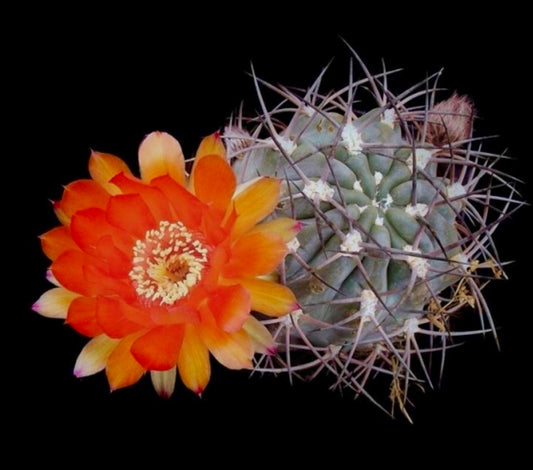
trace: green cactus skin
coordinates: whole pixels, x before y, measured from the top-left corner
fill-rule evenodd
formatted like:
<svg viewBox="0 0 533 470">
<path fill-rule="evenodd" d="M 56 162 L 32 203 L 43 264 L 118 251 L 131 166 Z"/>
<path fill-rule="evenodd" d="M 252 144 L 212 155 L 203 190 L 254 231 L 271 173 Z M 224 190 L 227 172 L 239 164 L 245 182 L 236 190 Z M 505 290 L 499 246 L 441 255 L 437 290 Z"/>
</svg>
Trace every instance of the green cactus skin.
<svg viewBox="0 0 533 470">
<path fill-rule="evenodd" d="M 301 309 L 282 319 L 265 320 L 279 344 L 277 357 L 264 356 L 256 365 L 258 371 L 284 372 L 309 380 L 326 371 L 335 378 L 333 385 L 348 388 L 378 403 L 367 389 L 367 381 L 378 372 L 391 377 L 390 398 L 408 418 L 407 395 L 409 383 L 432 384 L 425 359 L 435 351 L 444 356 L 454 336 L 495 331 L 481 291 L 488 279 L 504 275 L 491 237 L 498 224 L 521 205 L 512 178 L 493 168 L 500 156 L 481 151 L 479 140 L 472 136 L 473 107 L 467 99 L 456 96 L 435 105 L 437 74 L 396 97 L 387 88 L 388 73 L 371 76 L 362 63 L 366 76 L 340 91 L 323 96 L 319 91 L 322 76 L 302 95 L 255 80 L 263 113 L 250 132 L 243 127 L 241 118 L 227 126 L 225 136 L 229 154 L 240 183 L 268 174 L 284 180 L 284 193 L 276 215 L 295 217 L 304 227 L 290 246 L 291 251 L 280 270 L 280 279 L 295 292 Z M 482 326 L 477 331 L 454 331 L 449 318 L 467 305 L 478 311 Z M 366 113 L 355 111 L 356 93 L 370 88 L 377 106 Z M 265 107 L 261 84 L 282 96 L 283 102 L 271 111 Z"/>
</svg>

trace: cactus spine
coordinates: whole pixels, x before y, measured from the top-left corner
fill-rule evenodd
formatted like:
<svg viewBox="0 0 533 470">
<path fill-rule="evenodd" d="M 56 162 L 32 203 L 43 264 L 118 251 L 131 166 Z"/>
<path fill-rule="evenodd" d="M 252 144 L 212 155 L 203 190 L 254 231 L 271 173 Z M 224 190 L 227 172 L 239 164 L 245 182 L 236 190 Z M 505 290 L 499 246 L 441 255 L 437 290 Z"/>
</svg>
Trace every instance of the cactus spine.
<svg viewBox="0 0 533 470">
<path fill-rule="evenodd" d="M 409 384 L 432 384 L 427 357 L 440 352 L 443 364 L 446 351 L 456 336 L 496 331 L 481 290 L 490 279 L 505 276 L 491 236 L 500 223 L 521 205 L 514 186 L 515 180 L 494 167 L 502 156 L 485 152 L 473 134 L 474 107 L 467 98 L 455 95 L 444 101 L 436 103 L 438 73 L 396 96 L 388 88 L 389 72 L 372 76 L 355 54 L 366 75 L 337 92 L 322 94 L 320 89 L 323 73 L 304 94 L 254 79 L 263 113 L 246 128 L 242 115 L 226 128 L 225 138 L 237 177 L 241 183 L 266 174 L 284 179 L 284 196 L 276 214 L 301 220 L 303 229 L 290 244 L 291 251 L 278 275 L 295 293 L 302 308 L 283 319 L 265 320 L 280 346 L 276 357 L 263 356 L 256 366 L 259 371 L 281 372 L 309 380 L 324 372 L 333 377 L 332 386 L 352 389 L 356 395 L 364 395 L 382 408 L 367 384 L 378 373 L 389 377 L 391 402 L 409 417 L 406 406 Z M 474 331 L 456 331 L 451 317 L 468 306 L 479 313 L 480 327 Z M 376 104 L 373 109 L 364 112 L 357 109 L 359 95 L 369 90 Z M 280 95 L 282 102 L 269 111 L 264 100 L 265 88 Z"/>
</svg>

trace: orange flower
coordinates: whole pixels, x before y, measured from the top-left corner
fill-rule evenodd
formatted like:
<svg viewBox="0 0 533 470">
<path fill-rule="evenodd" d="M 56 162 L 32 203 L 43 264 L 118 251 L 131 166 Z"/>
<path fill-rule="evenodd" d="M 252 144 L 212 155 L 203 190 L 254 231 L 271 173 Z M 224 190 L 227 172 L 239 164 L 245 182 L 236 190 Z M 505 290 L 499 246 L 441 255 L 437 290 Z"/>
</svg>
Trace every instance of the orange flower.
<svg viewBox="0 0 533 470">
<path fill-rule="evenodd" d="M 280 180 L 261 177 L 245 187 L 237 188 L 234 174 L 225 159 L 225 149 L 217 133 L 201 142 L 188 180 L 181 146 L 167 133 L 155 132 L 146 137 L 139 149 L 140 179 L 132 175 L 125 162 L 113 155 L 93 152 L 88 163 L 92 180 L 78 180 L 66 186 L 62 199 L 53 206 L 62 225 L 41 236 L 43 252 L 52 260 L 49 278 L 58 286 L 44 293 L 34 306 L 35 311 L 45 316 L 64 319 L 74 329 L 91 338 L 78 357 L 74 372 L 79 377 L 90 375 L 105 369 L 112 390 L 134 384 L 149 370 L 155 388 L 163 397 L 172 394 L 177 371 L 188 388 L 201 395 L 210 378 L 210 353 L 222 364 L 231 369 L 251 368 L 254 352 L 271 353 L 275 343 L 265 327 L 250 314 L 252 310 L 271 316 L 284 315 L 298 307 L 290 289 L 266 278 L 277 267 L 287 252 L 287 243 L 299 231 L 299 224 L 292 219 L 280 218 L 260 224 L 274 209 L 280 197 Z"/>
</svg>

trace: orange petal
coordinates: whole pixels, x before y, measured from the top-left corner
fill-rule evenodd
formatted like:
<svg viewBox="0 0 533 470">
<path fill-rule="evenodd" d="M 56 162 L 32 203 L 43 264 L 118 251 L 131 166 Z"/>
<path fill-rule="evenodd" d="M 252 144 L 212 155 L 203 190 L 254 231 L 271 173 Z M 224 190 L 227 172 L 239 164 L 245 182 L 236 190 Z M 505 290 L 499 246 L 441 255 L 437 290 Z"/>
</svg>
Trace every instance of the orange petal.
<svg viewBox="0 0 533 470">
<path fill-rule="evenodd" d="M 156 222 L 150 210 L 139 194 L 128 194 L 126 195 L 119 195 L 111 197 L 107 210 L 107 220 L 113 225 L 131 234 L 137 238 L 144 239 L 146 231 L 156 226 Z"/>
<path fill-rule="evenodd" d="M 132 304 L 127 302 L 121 298 L 116 298 L 116 308 L 120 311 L 119 315 L 123 318 L 142 326 L 147 329 L 153 327 L 155 322 L 152 318 L 152 314 L 158 309 L 153 306 L 147 308 L 141 304 Z"/>
<path fill-rule="evenodd" d="M 87 297 L 78 297 L 71 302 L 67 315 L 66 323 L 83 335 L 91 337 L 97 336 L 103 333 L 102 329 L 96 319 L 96 313 L 97 303 L 95 298 Z"/>
<path fill-rule="evenodd" d="M 112 338 L 121 338 L 143 329 L 143 326 L 131 320 L 125 316 L 117 298 L 99 297 L 97 301 L 96 318 L 99 324 L 106 335 Z"/>
<path fill-rule="evenodd" d="M 119 340 L 110 338 L 102 334 L 91 339 L 84 347 L 77 358 L 74 368 L 74 375 L 77 377 L 83 377 L 95 374 L 103 370 L 107 363 L 108 358 L 119 342 Z"/>
<path fill-rule="evenodd" d="M 148 183 L 159 176 L 168 175 L 177 182 L 183 185 L 185 182 L 185 166 L 183 153 L 179 142 L 173 137 L 167 133 L 163 132 L 151 132 L 142 142 L 139 149 L 139 163 L 142 180 Z"/>
<path fill-rule="evenodd" d="M 219 286 L 214 291 L 209 293 L 208 306 L 212 313 L 219 327 L 226 332 L 235 332 L 241 329 L 243 324 L 250 314 L 251 304 L 250 294 L 241 285 L 231 285 L 229 286 Z"/>
<path fill-rule="evenodd" d="M 220 274 L 223 268 L 228 260 L 229 252 L 228 243 L 224 243 L 215 247 L 215 249 L 210 253 L 209 264 L 209 271 L 208 269 L 204 277 L 202 278 L 205 285 L 219 285 Z M 236 284 L 231 282 L 226 283 L 229 284 Z"/>
<path fill-rule="evenodd" d="M 117 278 L 98 266 L 89 264 L 83 267 L 83 272 L 91 291 L 96 295 L 107 296 L 117 296 L 129 302 L 133 301 L 138 297 L 129 278 Z"/>
<path fill-rule="evenodd" d="M 199 160 L 205 156 L 214 154 L 225 158 L 226 152 L 219 132 L 218 131 L 204 138 L 201 142 L 196 153 L 195 160 Z"/>
<path fill-rule="evenodd" d="M 134 358 L 130 350 L 133 344 L 142 333 L 138 333 L 124 338 L 119 342 L 108 358 L 106 369 L 106 373 L 111 390 L 114 390 L 134 384 L 141 378 L 145 370 Z"/>
<path fill-rule="evenodd" d="M 274 233 L 280 236 L 285 243 L 290 242 L 298 234 L 302 227 L 301 222 L 285 217 L 280 217 L 273 219 L 255 226 L 249 233 Z"/>
<path fill-rule="evenodd" d="M 184 333 L 184 329 L 183 325 L 164 325 L 153 328 L 135 341 L 132 346 L 131 351 L 138 362 L 147 370 L 168 370 L 177 364 Z"/>
<path fill-rule="evenodd" d="M 105 262 L 107 270 L 110 276 L 114 277 L 125 278 L 127 277 L 132 265 L 131 256 L 126 255 L 123 251 L 119 250 L 114 243 L 114 241 L 110 235 L 103 235 L 97 242 L 95 248 L 96 255 L 101 261 Z"/>
<path fill-rule="evenodd" d="M 197 158 L 194 164 L 191 175 L 191 186 L 195 195 L 204 203 L 221 211 L 225 212 L 233 196 L 236 186 L 236 181 L 235 176 L 230 166 L 222 156 L 214 154 L 204 156 L 200 159 Z"/>
<path fill-rule="evenodd" d="M 85 273 L 86 267 L 93 263 L 99 263 L 97 259 L 83 252 L 75 250 L 70 250 L 63 253 L 54 260 L 51 266 L 51 270 L 53 275 L 60 285 L 71 291 L 84 295 L 90 296 L 98 293 L 98 287 L 88 282 Z"/>
<path fill-rule="evenodd" d="M 190 324 L 185 327 L 184 338 L 178 360 L 178 365 L 180 376 L 185 386 L 199 395 L 203 392 L 209 381 L 211 372 L 208 349 L 204 344 L 195 326 Z"/>
<path fill-rule="evenodd" d="M 251 360 L 253 356 L 253 350 L 251 342 L 245 331 L 241 330 L 235 333 L 227 333 L 212 325 L 201 324 L 200 329 L 201 336 L 204 343 L 213 355 L 221 364 L 230 369 L 251 369 L 253 365 Z"/>
<path fill-rule="evenodd" d="M 89 171 L 92 179 L 102 186 L 108 192 L 113 195 L 121 193 L 117 186 L 110 182 L 112 178 L 118 174 L 123 173 L 127 175 L 131 175 L 131 172 L 127 164 L 120 158 L 111 154 L 103 153 L 92 151 L 89 161 Z"/>
<path fill-rule="evenodd" d="M 92 255 L 99 256 L 98 243 L 104 236 L 109 236 L 113 245 L 124 255 L 131 256 L 132 248 L 135 241 L 135 238 L 126 232 L 114 226 L 108 222 L 106 211 L 96 208 L 90 208 L 76 213 L 72 218 L 70 229 L 71 237 L 82 250 Z"/>
<path fill-rule="evenodd" d="M 299 308 L 295 297 L 291 290 L 287 287 L 277 283 L 261 279 L 234 279 L 233 281 L 239 283 L 248 290 L 251 296 L 252 304 L 252 310 L 262 313 L 266 315 L 275 317 L 290 313 L 290 312 Z"/>
<path fill-rule="evenodd" d="M 108 272 L 105 262 L 83 252 L 74 250 L 70 250 L 62 254 L 52 263 L 51 270 L 54 277 L 60 285 L 71 291 L 87 296 L 106 295 L 118 295 L 129 301 L 136 297 L 136 293 L 128 278 L 119 279 L 113 276 Z"/>
<path fill-rule="evenodd" d="M 255 351 L 264 354 L 273 355 L 276 351 L 276 346 L 273 337 L 267 328 L 259 321 L 251 315 L 246 321 L 243 326 L 244 331 L 247 333 L 251 341 Z"/>
<path fill-rule="evenodd" d="M 275 270 L 282 260 L 288 250 L 287 245 L 279 235 L 269 232 L 256 232 L 243 235 L 232 247 L 231 258 L 223 270 L 222 275 L 227 278 L 244 277 L 253 277 L 267 274 Z"/>
<path fill-rule="evenodd" d="M 41 242 L 42 250 L 49 259 L 53 261 L 62 253 L 69 250 L 78 248 L 72 239 L 68 227 L 61 226 L 53 229 L 45 233 L 39 237 Z"/>
<path fill-rule="evenodd" d="M 193 230 L 198 228 L 202 219 L 202 214 L 206 209 L 205 205 L 185 188 L 181 186 L 168 176 L 163 176 L 152 181 L 152 185 L 160 189 L 169 201 L 176 215 L 176 219 L 182 222 L 184 225 Z"/>
<path fill-rule="evenodd" d="M 32 309 L 45 317 L 54 318 L 66 319 L 68 310 L 73 300 L 79 296 L 79 294 L 70 291 L 61 287 L 57 287 L 49 290 L 42 294 L 40 298 L 33 304 Z"/>
<path fill-rule="evenodd" d="M 235 238 L 241 235 L 250 229 L 274 210 L 279 200 L 281 184 L 280 180 L 268 177 L 263 177 L 248 185 L 234 196 L 234 206 L 237 216 L 237 218 L 233 227 L 232 234 Z"/>
<path fill-rule="evenodd" d="M 176 381 L 176 366 L 170 369 L 165 371 L 151 371 L 150 374 L 153 386 L 156 391 L 160 397 L 165 398 L 170 398 L 174 392 Z"/>
<path fill-rule="evenodd" d="M 229 236 L 229 230 L 221 224 L 224 218 L 224 212 L 216 209 L 211 209 L 209 210 L 205 210 L 202 214 L 202 219 L 198 230 L 204 234 L 206 243 L 214 246 L 218 245 Z"/>
<path fill-rule="evenodd" d="M 58 201 L 52 201 L 53 207 L 53 209 L 60 223 L 65 226 L 68 226 L 70 222 L 70 217 L 66 215 L 64 211 L 61 207 L 61 203 Z"/>
<path fill-rule="evenodd" d="M 116 184 L 124 194 L 139 194 L 150 210 L 155 220 L 171 220 L 170 202 L 158 188 L 145 184 L 140 181 L 121 173 L 111 180 Z"/>
<path fill-rule="evenodd" d="M 158 325 L 164 325 L 190 323 L 196 323 L 200 320 L 196 305 L 205 298 L 205 291 L 198 292 L 199 289 L 195 289 L 190 293 L 188 297 L 170 308 L 164 306 L 160 306 L 155 302 L 150 303 L 149 309 L 144 309 L 141 315 L 138 311 L 134 321 L 145 322 L 150 322 L 151 326 Z M 192 296 L 197 296 L 197 300 L 192 300 Z M 127 318 L 133 318 L 130 314 Z M 138 310 L 142 308 L 141 306 Z"/>
<path fill-rule="evenodd" d="M 61 201 L 55 204 L 56 212 L 60 211 L 68 222 L 74 213 L 87 208 L 94 207 L 105 209 L 107 205 L 110 196 L 104 188 L 94 181 L 90 180 L 78 180 L 66 186 Z"/>
</svg>

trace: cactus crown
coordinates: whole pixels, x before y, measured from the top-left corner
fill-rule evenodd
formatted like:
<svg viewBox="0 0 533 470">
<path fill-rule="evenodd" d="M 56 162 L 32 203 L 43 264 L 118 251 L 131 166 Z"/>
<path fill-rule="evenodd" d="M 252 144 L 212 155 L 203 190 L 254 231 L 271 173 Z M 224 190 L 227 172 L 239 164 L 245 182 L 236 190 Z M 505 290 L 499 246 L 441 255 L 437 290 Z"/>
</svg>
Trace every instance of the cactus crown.
<svg viewBox="0 0 533 470">
<path fill-rule="evenodd" d="M 291 377 L 312 378 L 325 371 L 334 377 L 333 386 L 348 388 L 378 404 L 366 384 L 377 372 L 391 378 L 390 398 L 406 414 L 408 384 L 432 383 L 426 357 L 440 352 L 443 364 L 446 351 L 456 336 L 496 331 L 481 291 L 490 279 L 505 277 L 492 237 L 499 224 L 522 204 L 515 188 L 516 180 L 497 169 L 498 161 L 505 157 L 482 150 L 483 140 L 473 136 L 474 107 L 467 98 L 455 95 L 437 103 L 437 85 L 439 72 L 396 96 L 388 89 L 389 72 L 372 75 L 352 50 L 365 75 L 336 92 L 322 94 L 320 87 L 324 73 L 304 93 L 266 83 L 253 76 L 263 114 L 246 124 L 242 114 L 227 127 L 224 135 L 237 177 L 242 183 L 261 175 L 275 176 L 284 180 L 284 195 L 276 215 L 294 217 L 302 222 L 303 229 L 289 245 L 291 251 L 279 273 L 281 280 L 294 291 L 302 308 L 283 319 L 265 320 L 279 344 L 279 356 L 263 356 L 256 366 L 258 371 L 287 372 Z M 474 331 L 455 331 L 451 318 L 466 306 L 479 314 L 480 328 Z M 369 92 L 376 102 L 372 110 L 357 110 L 359 94 Z M 279 94 L 282 102 L 268 110 L 263 97 L 265 88 Z"/>
</svg>

